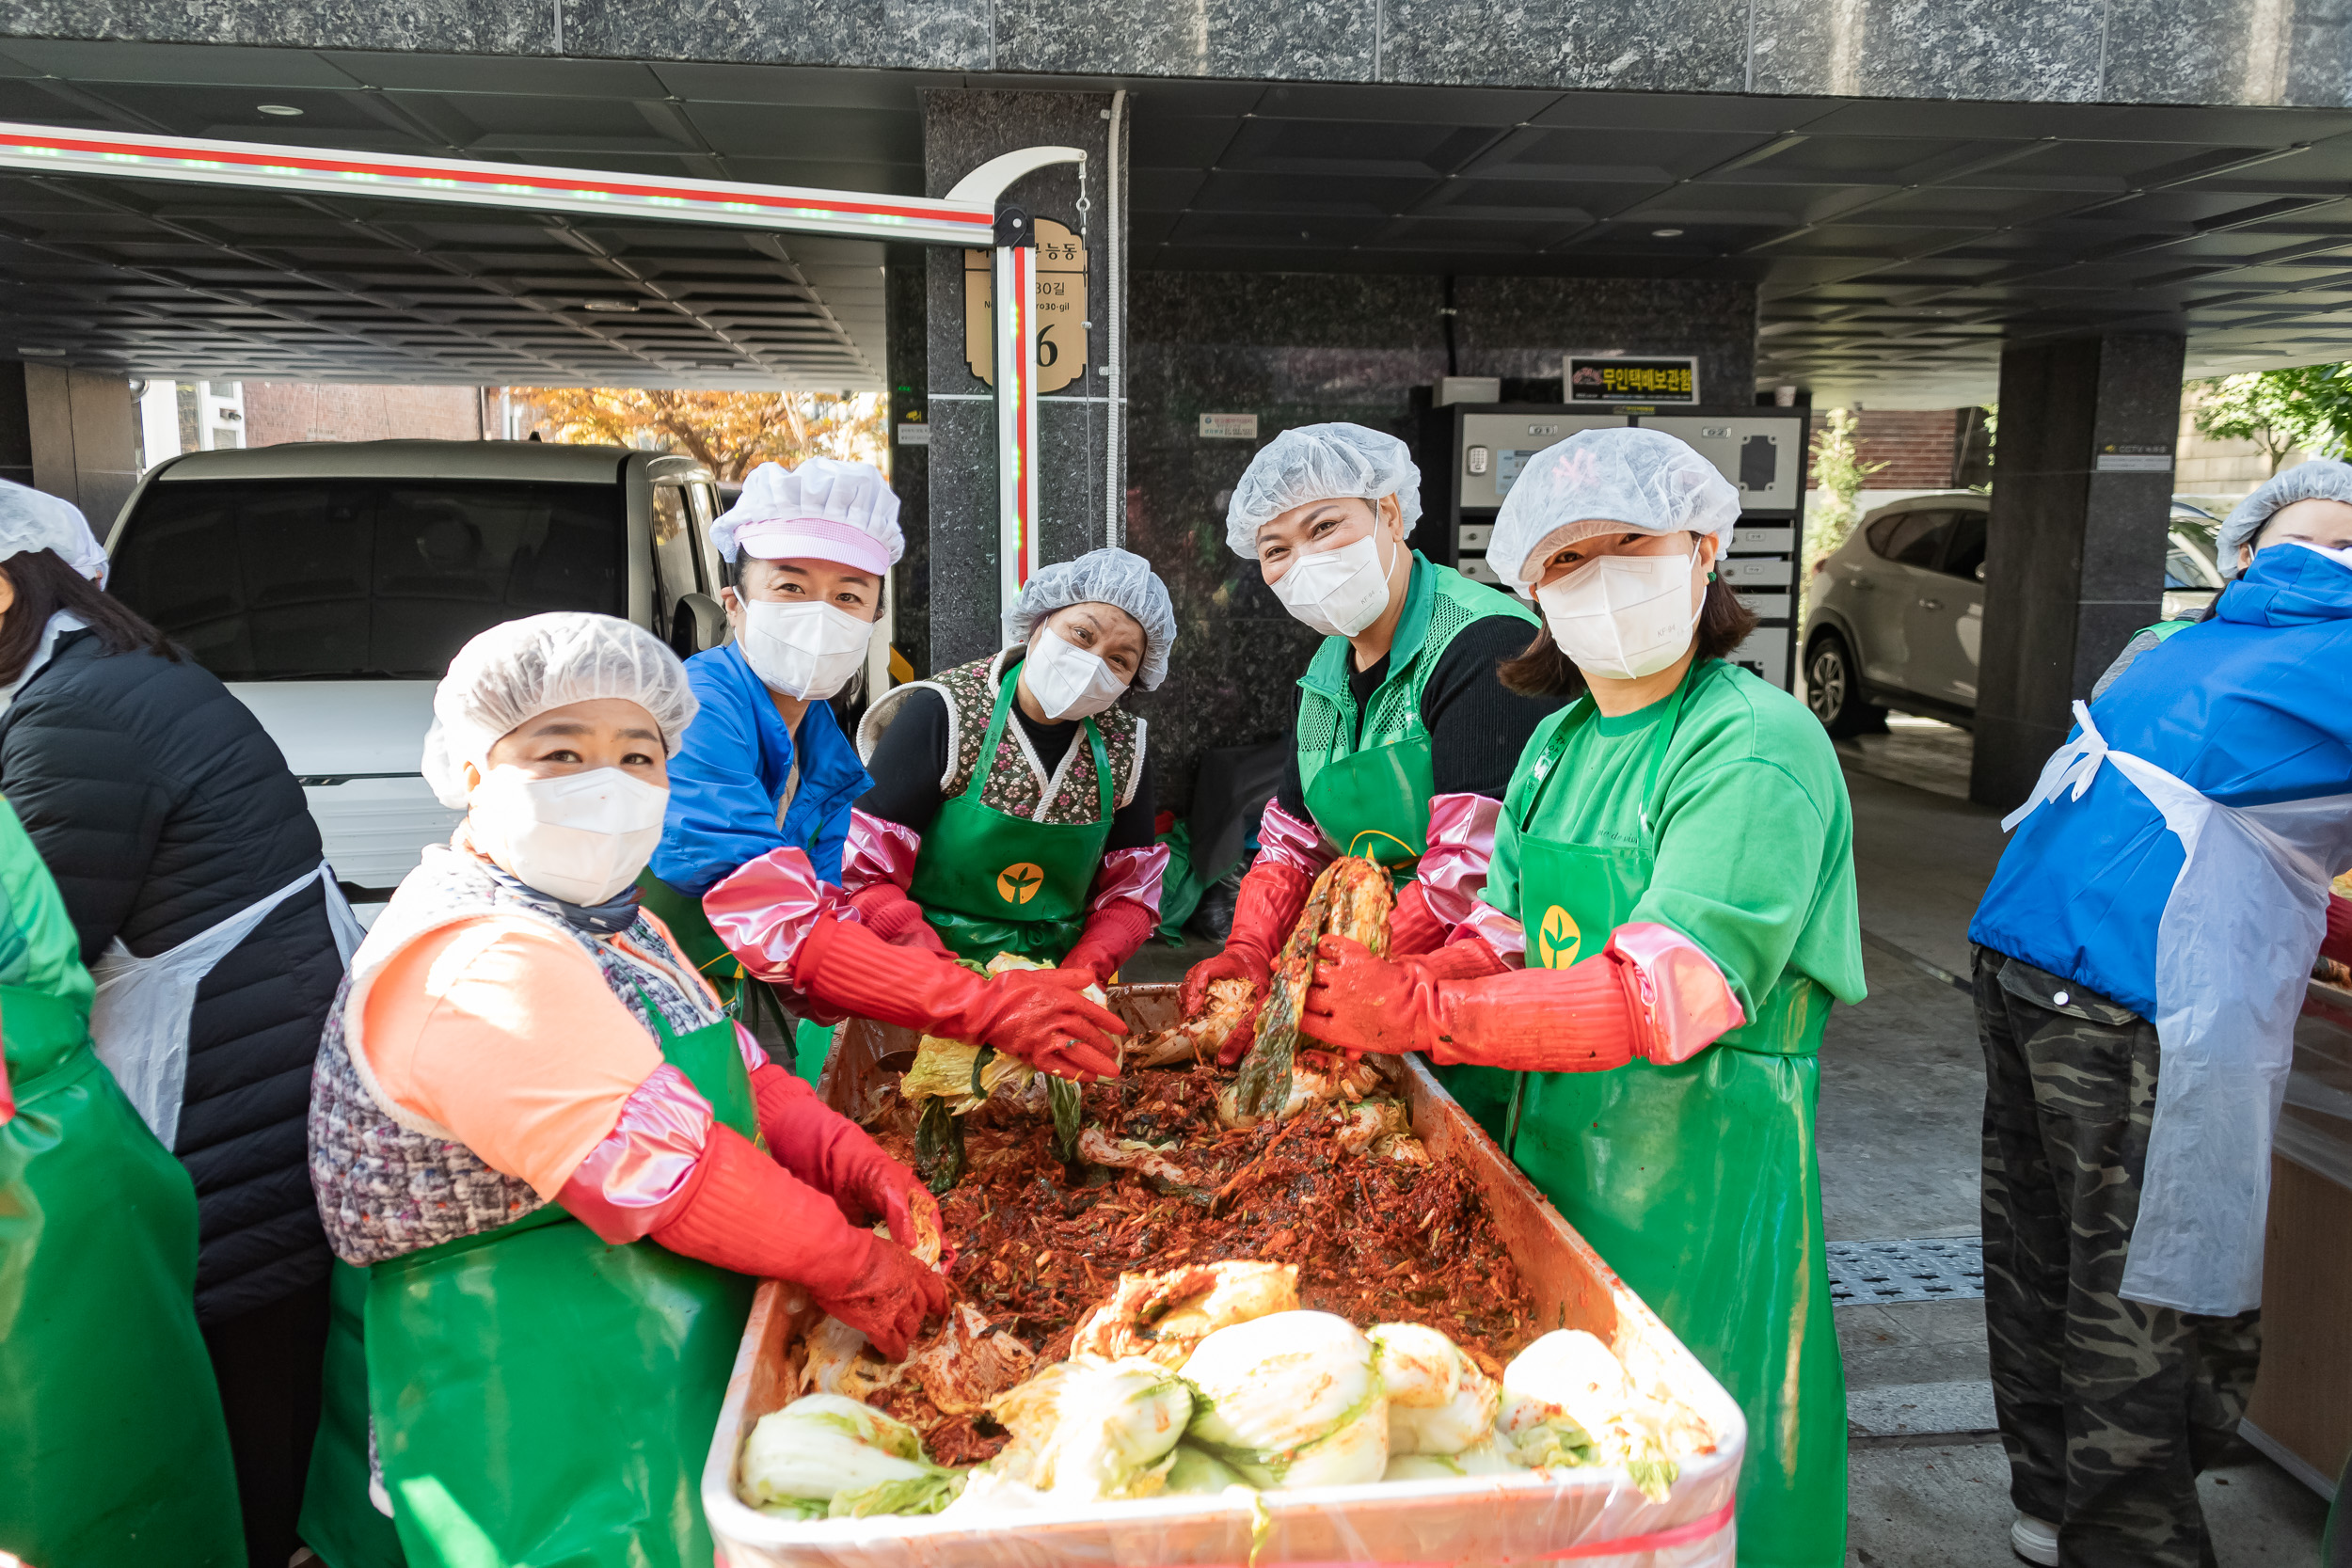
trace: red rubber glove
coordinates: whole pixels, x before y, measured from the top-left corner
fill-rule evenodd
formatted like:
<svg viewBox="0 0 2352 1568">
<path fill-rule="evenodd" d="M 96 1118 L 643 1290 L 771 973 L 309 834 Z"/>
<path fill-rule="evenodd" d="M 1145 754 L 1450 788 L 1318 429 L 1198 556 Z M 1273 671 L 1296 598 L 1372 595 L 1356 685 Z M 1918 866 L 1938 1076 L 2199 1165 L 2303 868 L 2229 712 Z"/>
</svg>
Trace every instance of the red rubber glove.
<svg viewBox="0 0 2352 1568">
<path fill-rule="evenodd" d="M 791 1279 L 806 1287 L 818 1307 L 865 1334 L 885 1356 L 899 1360 L 927 1316 L 944 1316 L 946 1306 L 946 1281 L 896 1243 L 851 1226 L 829 1197 L 799 1180 L 729 1127 L 714 1123 L 675 1216 L 651 1232 L 653 1240 L 671 1250 L 751 1276 Z"/>
<path fill-rule="evenodd" d="M 1235 1029 L 1219 1051 L 1219 1063 L 1228 1066 L 1242 1059 L 1254 1040 L 1254 1021 L 1270 975 L 1272 959 L 1296 922 L 1314 880 L 1311 874 L 1262 853 L 1243 879 L 1229 938 L 1221 952 L 1192 966 L 1180 987 L 1178 1002 L 1183 1017 L 1197 1018 L 1208 1006 L 1208 986 L 1218 980 L 1238 979 L 1252 987 L 1247 1021 Z"/>
<path fill-rule="evenodd" d="M 2320 950 L 2322 956 L 2352 966 L 2352 900 L 2331 894 L 2327 907 L 2325 935 Z"/>
<path fill-rule="evenodd" d="M 1129 1032 L 1115 1014 L 1080 995 L 1061 971 L 1012 971 L 986 979 L 953 962 L 916 948 L 894 946 L 862 925 L 822 916 L 798 949 L 791 973 L 795 989 L 835 1009 L 950 1037 L 991 1045 L 1049 1073 L 1076 1078 L 1118 1076 L 1118 1049 L 1112 1037 Z"/>
<path fill-rule="evenodd" d="M 954 1254 L 946 1242 L 936 1201 L 911 1170 L 891 1157 L 856 1124 L 823 1103 L 806 1083 L 772 1062 L 751 1074 L 759 1130 L 774 1161 L 798 1179 L 829 1195 L 852 1223 L 868 1224 L 879 1218 L 888 1225 L 892 1239 L 912 1249 L 926 1235 L 940 1241 L 942 1270 L 952 1265 Z"/>
<path fill-rule="evenodd" d="M 946 958 L 952 955 L 924 916 L 922 910 L 896 884 L 885 880 L 874 883 L 849 895 L 847 901 L 859 911 L 861 923 L 893 944 L 927 949 Z"/>
<path fill-rule="evenodd" d="M 1410 882 L 1398 894 L 1390 921 L 1389 956 L 1394 959 L 1437 952 L 1445 943 L 1453 928 L 1429 907 L 1425 887 L 1418 880 Z"/>
<path fill-rule="evenodd" d="M 1084 971 L 1094 984 L 1107 986 L 1120 968 L 1140 948 L 1157 924 L 1155 916 L 1136 903 L 1121 899 L 1088 917 L 1078 941 L 1064 957 L 1059 967 L 1066 971 Z"/>
<path fill-rule="evenodd" d="M 1631 1061 L 1642 1037 L 1625 963 L 1606 952 L 1564 970 L 1505 970 L 1481 942 L 1455 943 L 1443 950 L 1451 964 L 1496 966 L 1474 977 L 1448 977 L 1434 973 L 1429 959 L 1382 960 L 1353 940 L 1327 935 L 1319 944 L 1315 976 L 1303 1004 L 1300 1032 L 1351 1053 L 1422 1051 L 1440 1064 L 1475 1064 L 1518 1070 L 1566 1071 L 1605 1070 Z"/>
</svg>

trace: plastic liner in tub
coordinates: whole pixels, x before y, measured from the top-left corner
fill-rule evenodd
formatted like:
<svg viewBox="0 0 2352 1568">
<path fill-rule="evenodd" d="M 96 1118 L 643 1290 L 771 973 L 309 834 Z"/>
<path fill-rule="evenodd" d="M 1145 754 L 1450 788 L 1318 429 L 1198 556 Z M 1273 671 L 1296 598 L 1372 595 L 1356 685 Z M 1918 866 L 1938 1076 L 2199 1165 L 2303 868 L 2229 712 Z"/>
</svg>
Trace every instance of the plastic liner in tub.
<svg viewBox="0 0 2352 1568">
<path fill-rule="evenodd" d="M 1620 1467 L 1596 1467 L 1260 1493 L 1172 1497 L 998 1515 L 889 1516 L 803 1522 L 763 1515 L 736 1494 L 740 1442 L 760 1417 L 787 1403 L 797 1385 L 801 1339 L 818 1317 L 802 1291 L 773 1280 L 759 1288 L 706 1465 L 702 1498 L 724 1568 L 1144 1568 L 1163 1564 L 1317 1568 L 1563 1561 L 1613 1568 L 1730 1568 L 1735 1560 L 1732 1511 L 1746 1433 L 1739 1406 L 1414 1059 L 1406 1060 L 1412 1126 L 1433 1155 L 1459 1157 L 1479 1182 L 1502 1239 L 1537 1298 L 1540 1328 L 1582 1328 L 1608 1344 L 1639 1380 L 1659 1382 L 1704 1418 L 1718 1436 L 1714 1452 L 1684 1460 L 1664 1502 L 1651 1502 Z M 855 1020 L 840 1031 L 819 1093 L 845 1114 L 868 1113 L 916 1046 L 913 1033 Z M 1174 1018 L 1174 986 L 1114 988 L 1112 1006 L 1138 1029 L 1160 1028 Z"/>
</svg>

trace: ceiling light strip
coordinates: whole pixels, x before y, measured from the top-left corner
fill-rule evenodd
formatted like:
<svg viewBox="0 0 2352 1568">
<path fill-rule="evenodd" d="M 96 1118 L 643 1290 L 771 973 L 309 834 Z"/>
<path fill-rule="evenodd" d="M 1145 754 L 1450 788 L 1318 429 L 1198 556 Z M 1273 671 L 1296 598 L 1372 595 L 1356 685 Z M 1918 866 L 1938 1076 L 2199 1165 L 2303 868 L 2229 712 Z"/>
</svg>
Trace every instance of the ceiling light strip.
<svg viewBox="0 0 2352 1568">
<path fill-rule="evenodd" d="M 796 187 L 687 179 L 647 181 L 552 166 L 375 156 L 355 151 L 125 134 L 84 135 L 34 124 L 0 122 L 0 169 L 166 180 L 261 189 L 501 206 L 612 217 L 646 218 L 930 244 L 987 246 L 993 242 L 993 203 L 869 195 Z"/>
</svg>

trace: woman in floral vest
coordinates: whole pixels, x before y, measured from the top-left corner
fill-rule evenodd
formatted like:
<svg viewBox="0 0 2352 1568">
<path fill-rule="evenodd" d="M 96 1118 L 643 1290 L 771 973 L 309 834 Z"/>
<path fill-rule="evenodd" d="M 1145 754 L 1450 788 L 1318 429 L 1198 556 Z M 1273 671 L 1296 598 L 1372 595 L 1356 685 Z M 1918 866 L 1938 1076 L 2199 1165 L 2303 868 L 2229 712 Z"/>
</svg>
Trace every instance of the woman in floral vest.
<svg viewBox="0 0 2352 1568">
<path fill-rule="evenodd" d="M 878 784 L 853 808 L 842 883 L 866 926 L 896 942 L 923 943 L 980 962 L 1005 950 L 1105 983 L 1155 927 L 1168 848 L 1155 843 L 1144 721 L 1117 705 L 1131 688 L 1155 689 L 1166 675 L 1176 626 L 1168 594 L 1143 558 L 1109 547 L 1036 572 L 1005 619 L 1006 649 L 927 681 L 896 688 L 870 709 L 858 733 L 859 750 Z"/>
</svg>

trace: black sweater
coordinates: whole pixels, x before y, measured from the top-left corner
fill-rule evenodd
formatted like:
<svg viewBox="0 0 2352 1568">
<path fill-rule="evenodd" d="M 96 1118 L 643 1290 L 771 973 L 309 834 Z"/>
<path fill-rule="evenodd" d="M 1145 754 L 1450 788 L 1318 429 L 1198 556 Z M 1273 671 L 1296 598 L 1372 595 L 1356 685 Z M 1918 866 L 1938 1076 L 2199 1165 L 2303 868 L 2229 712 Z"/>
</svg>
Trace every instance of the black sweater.
<svg viewBox="0 0 2352 1568">
<path fill-rule="evenodd" d="M 95 632 L 61 637 L 53 661 L 28 682 L 0 722 L 0 786 L 61 889 L 86 963 L 96 961 L 116 937 L 143 958 L 177 945 L 318 867 L 320 836 L 279 750 L 252 714 L 201 666 L 137 652 L 105 656 Z M 326 1275 L 330 1261 L 308 1176 L 306 1135 L 310 1077 L 323 1025 L 343 969 L 316 884 L 282 903 L 200 983 L 193 1009 L 184 1097 L 174 1150 L 190 1171 L 200 1202 L 197 1311 L 210 1324 L 264 1307 Z"/>
</svg>

